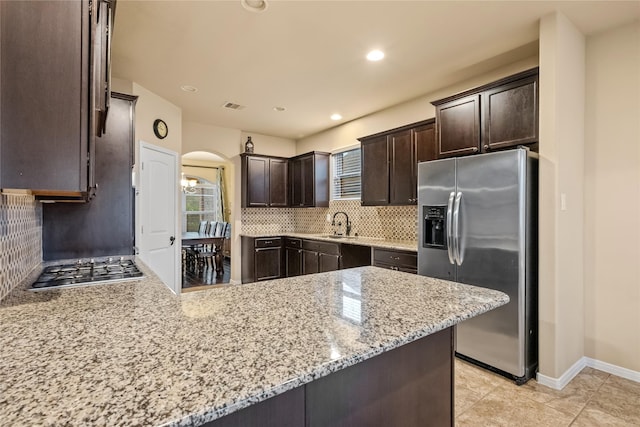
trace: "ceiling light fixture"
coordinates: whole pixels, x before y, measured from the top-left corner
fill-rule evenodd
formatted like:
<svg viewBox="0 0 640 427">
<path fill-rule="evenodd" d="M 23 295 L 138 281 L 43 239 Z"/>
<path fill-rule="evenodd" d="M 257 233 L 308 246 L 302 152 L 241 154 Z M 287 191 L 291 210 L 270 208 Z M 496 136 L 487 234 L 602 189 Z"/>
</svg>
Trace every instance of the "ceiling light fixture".
<svg viewBox="0 0 640 427">
<path fill-rule="evenodd" d="M 335 121 L 343 119 L 341 118 L 343 117 L 339 114 L 336 113 L 332 114 L 330 118 Z"/>
<path fill-rule="evenodd" d="M 197 179 L 189 177 L 187 178 L 186 179 L 184 173 L 181 173 L 181 182 L 180 180 L 182 192 L 186 194 L 193 194 L 196 192 L 196 188 L 195 188 L 198 183 Z"/>
<path fill-rule="evenodd" d="M 258 13 L 263 12 L 268 8 L 268 4 L 266 0 L 241 0 L 241 4 L 244 9 L 253 12 Z"/>
<path fill-rule="evenodd" d="M 385 56 L 383 52 L 379 50 L 371 50 L 366 56 L 366 58 L 370 61 L 378 61 L 384 58 L 384 56 Z"/>
<path fill-rule="evenodd" d="M 282 112 L 286 110 L 286 108 L 284 107 L 279 106 L 275 106 L 274 108 L 273 106 L 273 110 L 278 112 Z"/>
<path fill-rule="evenodd" d="M 190 85 L 184 85 L 180 87 L 181 89 L 182 90 L 186 92 L 193 93 L 197 92 L 199 90 L 195 87 Z"/>
</svg>

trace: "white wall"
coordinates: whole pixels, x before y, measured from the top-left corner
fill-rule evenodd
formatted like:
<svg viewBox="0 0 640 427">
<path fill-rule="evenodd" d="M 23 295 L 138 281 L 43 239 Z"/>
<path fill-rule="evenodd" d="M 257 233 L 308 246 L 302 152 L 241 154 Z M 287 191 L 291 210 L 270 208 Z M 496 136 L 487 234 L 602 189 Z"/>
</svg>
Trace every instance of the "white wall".
<svg viewBox="0 0 640 427">
<path fill-rule="evenodd" d="M 585 356 L 640 372 L 640 23 L 624 26 L 587 38 L 586 85 L 587 89 L 585 165 L 585 309 Z"/>
<path fill-rule="evenodd" d="M 477 76 L 459 83 L 419 97 L 415 99 L 364 117 L 352 121 L 317 134 L 299 140 L 297 146 L 297 153 L 300 154 L 314 150 L 329 152 L 359 143 L 358 138 L 419 121 L 435 117 L 435 108 L 431 102 L 496 80 L 534 67 L 538 66 L 538 57 L 534 56 Z"/>
<path fill-rule="evenodd" d="M 557 379 L 584 355 L 583 250 L 583 203 L 585 67 L 585 38 L 563 14 L 555 13 L 543 17 L 540 24 L 540 151 L 539 246 L 539 278 L 540 374 Z M 561 198 L 566 199 L 566 206 L 562 207 Z"/>
</svg>

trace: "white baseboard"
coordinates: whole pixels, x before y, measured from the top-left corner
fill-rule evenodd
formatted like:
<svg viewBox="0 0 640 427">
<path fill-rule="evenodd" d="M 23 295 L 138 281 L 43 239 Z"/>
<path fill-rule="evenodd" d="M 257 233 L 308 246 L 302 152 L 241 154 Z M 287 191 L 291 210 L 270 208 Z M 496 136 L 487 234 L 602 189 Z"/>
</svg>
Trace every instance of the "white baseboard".
<svg viewBox="0 0 640 427">
<path fill-rule="evenodd" d="M 640 382 L 640 372 L 625 368 L 605 362 L 590 358 L 584 357 L 586 360 L 586 366 L 614 375 L 636 382 Z"/>
<path fill-rule="evenodd" d="M 237 280 L 231 279 L 230 278 L 229 284 L 236 285 L 241 284 L 242 282 Z"/>
<path fill-rule="evenodd" d="M 586 365 L 586 358 L 582 357 L 577 361 L 562 375 L 558 378 L 549 377 L 539 373 L 537 374 L 536 379 L 539 384 L 552 388 L 556 390 L 562 390 Z"/>
<path fill-rule="evenodd" d="M 538 383 L 557 390 L 561 390 L 585 367 L 589 367 L 614 375 L 636 382 L 640 382 L 640 372 L 625 368 L 605 362 L 583 356 L 577 361 L 562 375 L 558 378 L 549 377 L 539 373 L 537 374 L 536 379 Z"/>
</svg>

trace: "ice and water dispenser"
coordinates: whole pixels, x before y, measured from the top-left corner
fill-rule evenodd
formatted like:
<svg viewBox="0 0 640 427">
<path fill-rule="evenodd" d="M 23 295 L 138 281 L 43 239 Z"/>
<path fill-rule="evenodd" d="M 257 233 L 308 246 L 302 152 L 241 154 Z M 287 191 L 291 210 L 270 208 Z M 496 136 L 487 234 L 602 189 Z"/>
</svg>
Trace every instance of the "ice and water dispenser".
<svg viewBox="0 0 640 427">
<path fill-rule="evenodd" d="M 423 247 L 427 247 L 441 249 L 447 249 L 446 228 L 446 214 L 447 206 L 423 206 Z"/>
</svg>

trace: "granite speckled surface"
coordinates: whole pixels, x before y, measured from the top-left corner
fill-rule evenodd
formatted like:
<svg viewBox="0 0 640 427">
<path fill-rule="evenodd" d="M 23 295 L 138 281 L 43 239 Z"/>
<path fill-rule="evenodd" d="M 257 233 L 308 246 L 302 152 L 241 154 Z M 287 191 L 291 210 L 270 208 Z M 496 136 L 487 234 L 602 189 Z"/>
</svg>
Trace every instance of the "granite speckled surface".
<svg viewBox="0 0 640 427">
<path fill-rule="evenodd" d="M 290 237 L 326 241 L 336 243 L 349 244 L 374 247 L 384 249 L 390 249 L 414 252 L 417 252 L 417 241 L 413 240 L 393 240 L 381 238 L 377 238 L 360 236 L 343 238 L 332 238 L 325 234 L 300 233 L 286 232 L 277 234 L 269 233 L 242 233 L 241 236 L 259 238 L 282 237 Z"/>
<path fill-rule="evenodd" d="M 19 288 L 0 304 L 0 418 L 2 425 L 93 425 L 126 426 L 149 425 L 196 426 L 450 326 L 508 302 L 508 297 L 500 292 L 373 267 L 365 267 L 174 295 L 138 261 L 148 277 L 137 281 L 34 293 Z"/>
</svg>

